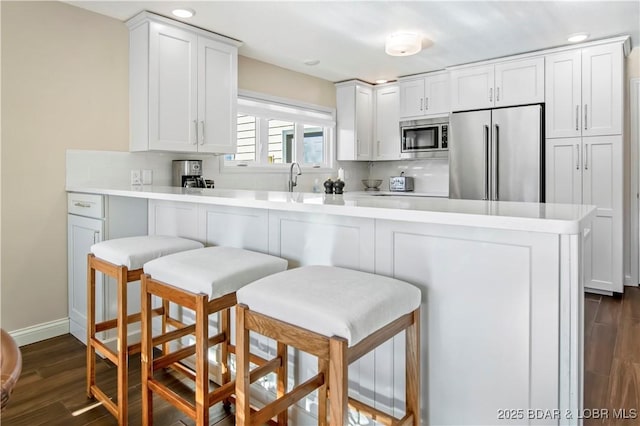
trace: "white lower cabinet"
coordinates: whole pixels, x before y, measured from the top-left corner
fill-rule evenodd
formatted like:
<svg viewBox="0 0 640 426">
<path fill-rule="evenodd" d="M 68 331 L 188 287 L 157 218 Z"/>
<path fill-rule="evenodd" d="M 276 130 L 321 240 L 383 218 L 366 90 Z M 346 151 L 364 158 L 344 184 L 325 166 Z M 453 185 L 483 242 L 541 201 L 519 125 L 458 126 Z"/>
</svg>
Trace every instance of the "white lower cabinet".
<svg viewBox="0 0 640 426">
<path fill-rule="evenodd" d="M 597 206 L 596 215 L 591 228 L 590 247 L 585 248 L 585 256 L 589 259 L 584 263 L 589 269 L 586 273 L 585 287 L 597 290 L 623 292 L 623 213 L 622 136 L 598 136 L 594 137 L 546 139 L 546 201 L 552 203 L 590 204 Z"/>
<path fill-rule="evenodd" d="M 87 256 L 92 245 L 103 240 L 147 234 L 146 208 L 148 200 L 77 193 L 68 193 L 68 221 L 67 225 L 68 245 L 68 306 L 70 325 L 70 333 L 85 344 L 87 335 Z M 96 273 L 96 321 L 115 318 L 117 305 L 117 296 L 114 282 L 106 283 L 102 274 Z M 139 286 L 130 284 L 130 296 L 128 300 L 128 309 L 130 313 L 140 312 Z M 131 334 L 137 331 L 132 328 Z"/>
</svg>

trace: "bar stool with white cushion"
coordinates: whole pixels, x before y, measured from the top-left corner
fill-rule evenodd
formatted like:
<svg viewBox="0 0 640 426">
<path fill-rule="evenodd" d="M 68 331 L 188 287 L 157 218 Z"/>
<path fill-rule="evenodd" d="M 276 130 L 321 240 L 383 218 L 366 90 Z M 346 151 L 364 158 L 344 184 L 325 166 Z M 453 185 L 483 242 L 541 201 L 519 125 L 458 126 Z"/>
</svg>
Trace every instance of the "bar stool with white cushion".
<svg viewBox="0 0 640 426">
<path fill-rule="evenodd" d="M 183 238 L 168 236 L 139 236 L 108 240 L 92 245 L 88 254 L 87 329 L 87 395 L 101 401 L 109 412 L 117 418 L 119 425 L 127 425 L 128 409 L 127 395 L 128 387 L 128 355 L 140 352 L 140 344 L 128 344 L 128 324 L 140 321 L 140 313 L 127 315 L 127 283 L 139 281 L 143 272 L 142 267 L 144 263 L 162 256 L 203 247 L 202 243 Z M 115 279 L 117 288 L 117 317 L 113 319 L 96 323 L 95 295 L 96 291 L 96 270 Z M 115 402 L 96 384 L 95 363 L 96 349 L 116 365 L 117 371 L 117 402 Z M 112 349 L 104 342 L 97 338 L 96 333 L 105 331 L 117 328 L 116 350 Z M 161 308 L 155 312 L 160 313 Z"/>
<path fill-rule="evenodd" d="M 420 425 L 419 369 L 420 361 L 419 322 L 421 294 L 419 289 L 403 281 L 373 274 L 329 266 L 306 266 L 269 276 L 244 287 L 237 292 L 238 305 L 236 316 L 236 424 L 240 426 L 262 424 L 277 415 L 277 425 L 287 425 L 287 408 L 314 390 L 318 388 L 318 425 L 327 425 L 327 393 L 329 401 L 331 425 L 348 425 L 348 403 L 357 410 L 387 424 Z M 347 366 L 402 331 L 406 331 L 406 415 L 401 419 L 394 418 L 347 396 Z M 277 399 L 253 414 L 249 404 L 249 384 L 258 378 L 255 371 L 249 371 L 249 331 L 256 332 L 278 341 L 276 358 L 281 358 L 280 363 L 286 365 L 287 346 L 291 345 L 318 358 L 318 374 L 287 392 L 286 368 L 278 370 L 284 375 L 277 377 Z"/>
<path fill-rule="evenodd" d="M 234 351 L 231 341 L 230 328 L 230 309 L 236 305 L 236 291 L 246 285 L 269 275 L 284 271 L 287 267 L 287 261 L 278 257 L 237 248 L 225 247 L 207 247 L 160 258 L 145 264 L 142 280 L 142 425 L 153 424 L 153 393 L 157 394 L 196 421 L 197 426 L 209 425 L 209 407 L 219 402 L 228 402 L 235 390 L 228 366 L 229 353 Z M 195 381 L 195 404 L 188 401 L 167 385 L 154 378 L 154 371 L 169 366 L 173 367 Z M 151 298 L 154 294 L 166 301 L 162 322 L 177 329 L 152 337 L 152 313 Z M 209 393 L 209 369 L 208 348 L 220 344 L 220 387 Z M 187 325 L 182 320 L 170 317 L 169 301 L 195 312 L 195 324 Z M 167 342 L 182 338 L 187 335 L 195 335 L 195 344 L 171 351 Z M 209 315 L 220 312 L 218 334 L 209 338 Z M 195 354 L 195 372 L 178 362 Z M 154 359 L 153 347 L 162 344 L 163 354 Z M 262 365 L 267 361 L 252 359 Z"/>
</svg>

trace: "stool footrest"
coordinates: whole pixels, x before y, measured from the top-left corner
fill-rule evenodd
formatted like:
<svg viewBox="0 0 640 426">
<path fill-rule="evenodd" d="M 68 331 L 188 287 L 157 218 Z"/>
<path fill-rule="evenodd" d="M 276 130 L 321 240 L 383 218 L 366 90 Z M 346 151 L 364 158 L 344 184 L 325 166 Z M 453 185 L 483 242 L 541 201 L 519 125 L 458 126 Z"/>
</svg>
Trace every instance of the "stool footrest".
<svg viewBox="0 0 640 426">
<path fill-rule="evenodd" d="M 113 401 L 96 385 L 92 385 L 90 389 L 91 393 L 97 401 L 101 402 L 102 404 L 113 416 L 118 417 L 118 409 L 117 404 Z"/>
<path fill-rule="evenodd" d="M 196 416 L 195 407 L 188 401 L 180 396 L 176 394 L 166 387 L 153 379 L 148 379 L 147 384 L 149 389 L 160 396 L 168 402 L 177 408 L 192 419 L 195 420 Z"/>
<path fill-rule="evenodd" d="M 152 346 L 157 346 L 164 343 L 169 342 L 178 338 L 183 337 L 187 335 L 194 334 L 195 330 L 195 324 L 165 333 L 153 339 Z"/>
<path fill-rule="evenodd" d="M 180 349 L 170 353 L 162 356 L 153 360 L 153 369 L 154 371 L 168 366 L 189 356 L 195 354 L 196 348 L 195 344 Z M 208 339 L 208 348 L 224 341 L 226 337 L 225 333 L 221 333 Z"/>
<path fill-rule="evenodd" d="M 405 415 L 402 419 L 397 421 L 394 425 L 395 426 L 412 426 L 414 423 L 414 415 L 410 413 L 410 414 Z"/>
<path fill-rule="evenodd" d="M 289 392 L 263 407 L 256 415 L 251 417 L 251 423 L 261 425 L 273 417 L 285 410 L 295 403 L 323 385 L 325 381 L 323 373 L 319 373 L 302 384 L 296 387 Z"/>
<path fill-rule="evenodd" d="M 115 328 L 117 328 L 118 324 L 118 319 L 113 319 L 94 324 L 97 332 L 101 332 Z M 127 324 L 135 323 L 141 321 L 141 313 L 137 313 L 127 316 Z M 152 317 L 162 315 L 164 311 L 162 307 L 151 310 Z"/>
<path fill-rule="evenodd" d="M 107 358 L 116 365 L 118 365 L 118 354 L 110 348 L 96 338 L 92 337 L 89 343 L 97 350 L 98 350 Z"/>
<path fill-rule="evenodd" d="M 411 424 L 405 422 L 414 418 L 410 413 L 402 419 L 398 419 L 393 416 L 383 412 L 369 405 L 350 397 L 348 399 L 348 404 L 355 410 L 363 414 L 376 422 L 386 426 L 398 426 L 408 424 Z"/>
</svg>

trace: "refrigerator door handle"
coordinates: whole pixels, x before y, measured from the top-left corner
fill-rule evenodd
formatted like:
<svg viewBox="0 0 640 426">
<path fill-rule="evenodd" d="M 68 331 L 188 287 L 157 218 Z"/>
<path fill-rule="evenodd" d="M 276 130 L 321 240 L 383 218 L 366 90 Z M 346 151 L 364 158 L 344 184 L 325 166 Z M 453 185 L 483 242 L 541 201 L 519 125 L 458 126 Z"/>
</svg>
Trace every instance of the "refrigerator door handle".
<svg viewBox="0 0 640 426">
<path fill-rule="evenodd" d="M 494 136 L 495 144 L 493 150 L 494 159 L 492 167 L 494 171 L 495 177 L 493 184 L 494 184 L 494 200 L 499 200 L 499 124 L 494 124 L 495 133 Z"/>
<path fill-rule="evenodd" d="M 483 200 L 489 200 L 489 169 L 488 165 L 489 161 L 489 126 L 484 124 L 483 129 L 484 144 L 483 147 L 484 169 L 484 195 Z"/>
</svg>

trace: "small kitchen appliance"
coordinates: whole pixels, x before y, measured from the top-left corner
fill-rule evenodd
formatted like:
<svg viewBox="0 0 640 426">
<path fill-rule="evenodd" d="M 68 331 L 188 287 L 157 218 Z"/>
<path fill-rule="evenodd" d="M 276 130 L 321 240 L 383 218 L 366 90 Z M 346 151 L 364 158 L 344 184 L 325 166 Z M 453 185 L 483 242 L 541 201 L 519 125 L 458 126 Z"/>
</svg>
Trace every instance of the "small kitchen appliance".
<svg viewBox="0 0 640 426">
<path fill-rule="evenodd" d="M 446 158 L 448 149 L 448 137 L 449 121 L 448 117 L 440 117 L 442 118 L 402 121 L 400 122 L 401 158 L 405 159 L 422 158 Z"/>
<path fill-rule="evenodd" d="M 414 181 L 413 177 L 404 176 L 404 172 L 401 172 L 401 176 L 395 176 L 390 178 L 389 183 L 389 187 L 390 191 L 395 192 L 410 192 L 414 190 Z"/>
<path fill-rule="evenodd" d="M 173 160 L 172 165 L 172 185 L 175 186 L 191 188 L 213 188 L 214 184 L 212 180 L 205 180 L 202 176 L 202 160 Z"/>
</svg>

